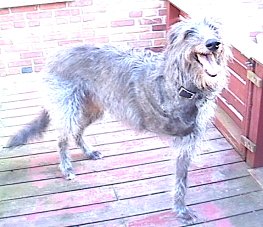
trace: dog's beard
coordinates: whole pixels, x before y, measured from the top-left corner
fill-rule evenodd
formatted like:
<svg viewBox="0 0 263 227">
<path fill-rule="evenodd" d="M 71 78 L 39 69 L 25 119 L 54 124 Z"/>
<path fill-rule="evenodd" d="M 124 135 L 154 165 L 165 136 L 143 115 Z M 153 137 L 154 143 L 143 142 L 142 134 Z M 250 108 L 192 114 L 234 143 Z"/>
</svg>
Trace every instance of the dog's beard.
<svg viewBox="0 0 263 227">
<path fill-rule="evenodd" d="M 219 91 L 223 89 L 227 84 L 227 75 L 225 71 L 224 70 L 222 71 L 220 70 L 217 75 L 218 76 L 213 77 L 209 76 L 206 72 L 202 71 L 201 73 L 197 75 L 196 80 L 196 84 L 198 88 L 202 90 L 206 90 L 215 91 L 215 90 Z"/>
<path fill-rule="evenodd" d="M 200 75 L 199 74 L 199 79 L 198 79 L 200 83 L 200 85 L 199 85 L 202 89 L 209 90 L 213 90 L 217 89 L 214 87 L 217 85 L 218 81 L 218 80 L 217 76 L 213 77 L 210 76 L 205 72 Z"/>
</svg>

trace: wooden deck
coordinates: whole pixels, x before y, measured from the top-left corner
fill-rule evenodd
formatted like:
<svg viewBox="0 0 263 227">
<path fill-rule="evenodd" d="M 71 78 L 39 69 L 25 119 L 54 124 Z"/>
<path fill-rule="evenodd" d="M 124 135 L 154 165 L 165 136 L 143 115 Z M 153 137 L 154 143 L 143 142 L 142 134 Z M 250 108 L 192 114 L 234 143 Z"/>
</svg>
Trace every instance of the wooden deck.
<svg viewBox="0 0 263 227">
<path fill-rule="evenodd" d="M 56 151 L 55 130 L 51 129 L 45 134 L 44 138 L 12 151 L 1 151 L 0 156 L 0 226 L 45 226 L 80 226 L 111 227 L 118 226 L 173 227 L 180 226 L 171 210 L 172 204 L 171 192 L 173 179 L 173 163 L 171 159 L 171 152 L 165 139 L 159 139 L 153 134 L 136 132 L 107 116 L 103 120 L 89 127 L 86 131 L 85 138 L 104 154 L 104 159 L 95 161 L 85 159 L 79 149 L 72 145 L 71 150 L 73 163 L 77 177 L 71 181 L 64 181 L 58 168 L 58 155 Z M 222 135 L 211 125 L 207 133 L 208 141 L 198 158 L 191 166 L 189 174 L 189 188 L 187 196 L 187 202 L 202 218 L 206 219 L 206 223 L 198 223 L 193 226 L 256 227 L 262 226 L 263 220 L 263 191 L 261 187 L 249 173 L 247 166 Z M 2 146 L 14 132 L 33 118 L 41 108 L 37 93 L 38 85 L 31 76 L 27 78 L 2 79 L 0 86 L 4 85 L 1 96 L 0 118 L 2 126 L 0 137 L 0 142 Z"/>
</svg>

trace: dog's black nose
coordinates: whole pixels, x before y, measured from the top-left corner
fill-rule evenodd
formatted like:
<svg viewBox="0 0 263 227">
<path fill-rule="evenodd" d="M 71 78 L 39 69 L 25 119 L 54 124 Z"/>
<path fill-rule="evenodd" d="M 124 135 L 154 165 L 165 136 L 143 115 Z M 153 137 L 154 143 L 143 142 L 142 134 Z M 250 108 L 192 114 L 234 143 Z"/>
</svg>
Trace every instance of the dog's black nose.
<svg viewBox="0 0 263 227">
<path fill-rule="evenodd" d="M 216 51 L 219 47 L 219 46 L 221 43 L 216 39 L 211 39 L 207 40 L 205 44 L 207 48 L 211 51 Z"/>
</svg>

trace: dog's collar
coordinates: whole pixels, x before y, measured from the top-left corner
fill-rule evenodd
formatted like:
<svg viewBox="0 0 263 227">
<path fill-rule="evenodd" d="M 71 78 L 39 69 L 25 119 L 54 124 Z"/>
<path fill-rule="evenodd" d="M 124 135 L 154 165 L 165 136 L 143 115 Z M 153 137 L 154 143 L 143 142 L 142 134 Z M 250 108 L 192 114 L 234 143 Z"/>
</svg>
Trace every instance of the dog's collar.
<svg viewBox="0 0 263 227">
<path fill-rule="evenodd" d="M 182 86 L 179 88 L 179 96 L 189 99 L 193 99 L 196 94 L 196 92 L 194 92 L 190 91 Z"/>
</svg>

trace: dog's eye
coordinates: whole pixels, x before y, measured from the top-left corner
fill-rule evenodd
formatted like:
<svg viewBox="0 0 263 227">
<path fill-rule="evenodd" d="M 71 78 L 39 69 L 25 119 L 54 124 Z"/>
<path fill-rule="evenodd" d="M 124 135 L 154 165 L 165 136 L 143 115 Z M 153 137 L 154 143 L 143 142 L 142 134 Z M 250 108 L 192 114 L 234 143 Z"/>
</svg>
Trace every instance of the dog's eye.
<svg viewBox="0 0 263 227">
<path fill-rule="evenodd" d="M 190 37 L 194 36 L 196 32 L 192 29 L 190 29 L 186 31 L 185 34 L 185 39 L 189 37 Z"/>
<path fill-rule="evenodd" d="M 211 24 L 210 23 L 209 28 L 212 30 L 216 30 L 219 29 L 215 26 Z"/>
</svg>

